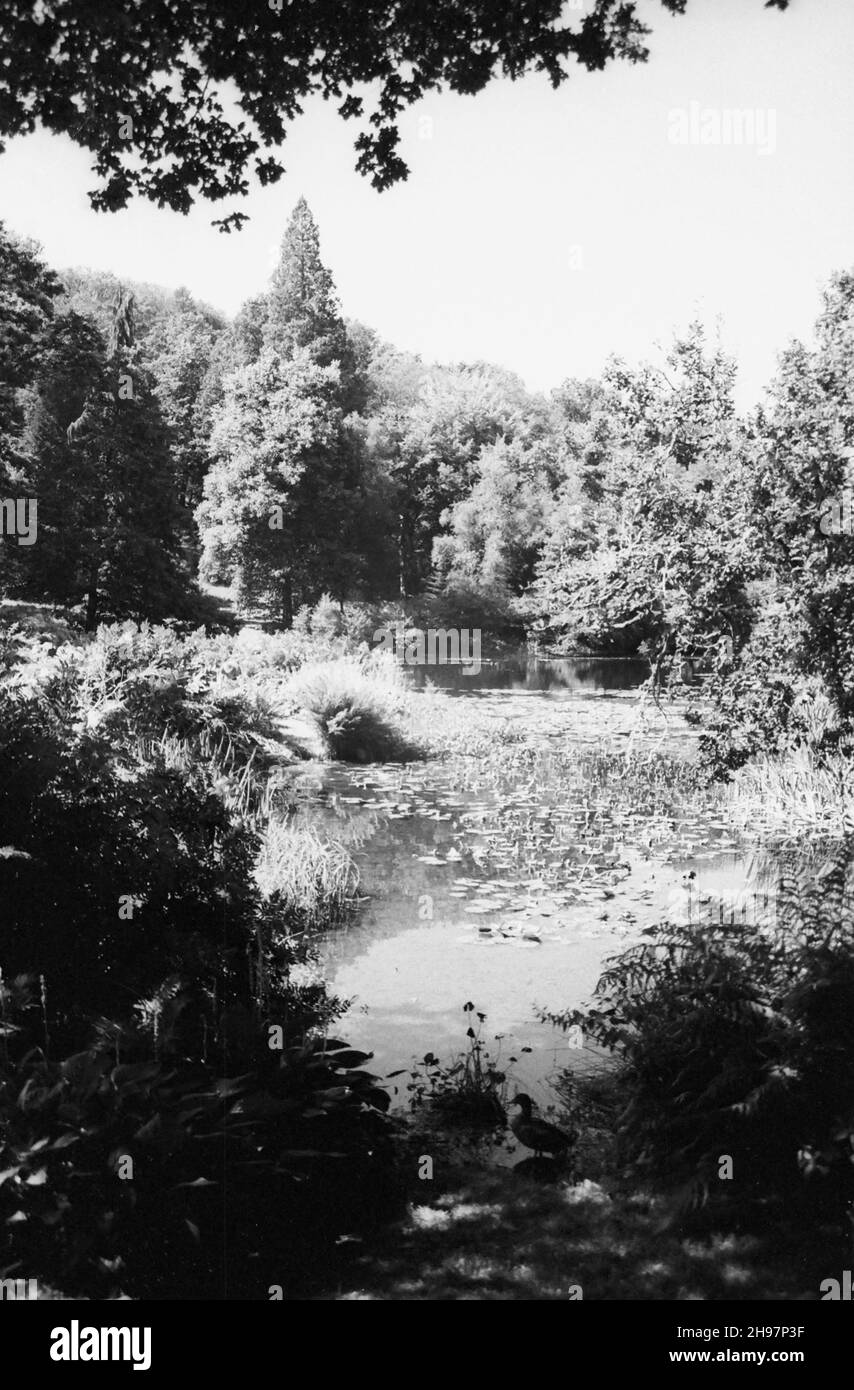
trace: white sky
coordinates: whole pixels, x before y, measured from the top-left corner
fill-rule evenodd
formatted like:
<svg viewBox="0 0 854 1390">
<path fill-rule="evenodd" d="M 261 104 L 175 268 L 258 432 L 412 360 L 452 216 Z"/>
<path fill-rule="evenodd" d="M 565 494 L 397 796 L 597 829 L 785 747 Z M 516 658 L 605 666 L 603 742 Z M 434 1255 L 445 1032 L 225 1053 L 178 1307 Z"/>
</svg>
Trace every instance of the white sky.
<svg viewBox="0 0 854 1390">
<path fill-rule="evenodd" d="M 739 359 L 741 406 L 752 405 L 773 373 L 776 355 L 793 336 L 809 337 L 819 306 L 819 289 L 832 270 L 854 265 L 854 0 L 797 0 L 782 14 L 755 0 L 689 0 L 688 15 L 672 18 L 656 0 L 640 0 L 640 14 L 654 25 L 649 63 L 587 74 L 580 69 L 555 93 L 543 78 L 494 83 L 477 97 L 430 97 L 402 118 L 403 154 L 412 169 L 408 182 L 380 195 L 353 170 L 355 127 L 318 100 L 294 126 L 283 150 L 288 173 L 274 188 L 257 189 L 239 205 L 253 220 L 227 237 L 208 225 L 232 206 L 200 204 L 187 218 L 138 201 L 122 214 L 94 214 L 84 195 L 94 184 L 86 152 L 43 132 L 12 142 L 0 160 L 0 214 L 15 231 L 37 238 L 53 266 L 86 265 L 192 292 L 230 313 L 265 285 L 285 223 L 298 196 L 305 195 L 320 225 L 323 257 L 334 273 L 345 314 L 371 324 L 383 337 L 430 360 L 492 360 L 516 371 L 536 390 L 599 372 L 611 351 L 632 361 L 651 356 L 698 313 Z M 698 107 L 757 111 L 767 141 L 769 111 L 775 112 L 774 151 L 763 155 L 756 146 L 673 144 L 667 113 Z"/>
</svg>

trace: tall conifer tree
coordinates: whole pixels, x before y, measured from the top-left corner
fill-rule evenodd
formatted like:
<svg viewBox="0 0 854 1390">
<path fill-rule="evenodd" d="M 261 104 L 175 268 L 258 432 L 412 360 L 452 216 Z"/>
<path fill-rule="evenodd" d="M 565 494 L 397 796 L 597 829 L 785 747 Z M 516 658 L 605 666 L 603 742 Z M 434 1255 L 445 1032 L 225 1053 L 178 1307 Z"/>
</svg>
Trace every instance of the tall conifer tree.
<svg viewBox="0 0 854 1390">
<path fill-rule="evenodd" d="M 303 348 L 318 366 L 327 366 L 336 361 L 343 368 L 349 365 L 350 351 L 332 276 L 321 260 L 318 227 L 305 199 L 300 197 L 290 218 L 283 240 L 279 262 L 274 272 L 268 298 L 267 318 L 264 328 L 264 346 L 275 351 L 284 359 L 291 359 Z"/>
<path fill-rule="evenodd" d="M 223 401 L 215 413 L 212 437 L 213 466 L 205 481 L 205 497 L 197 512 L 205 553 L 205 566 L 211 578 L 233 570 L 241 604 L 264 607 L 289 626 L 296 608 L 327 590 L 342 598 L 351 591 L 357 565 L 353 540 L 362 504 L 359 434 L 347 423 L 353 382 L 353 358 L 331 275 L 320 259 L 318 228 L 304 199 L 299 200 L 289 222 L 269 294 L 260 358 L 225 378 Z"/>
</svg>

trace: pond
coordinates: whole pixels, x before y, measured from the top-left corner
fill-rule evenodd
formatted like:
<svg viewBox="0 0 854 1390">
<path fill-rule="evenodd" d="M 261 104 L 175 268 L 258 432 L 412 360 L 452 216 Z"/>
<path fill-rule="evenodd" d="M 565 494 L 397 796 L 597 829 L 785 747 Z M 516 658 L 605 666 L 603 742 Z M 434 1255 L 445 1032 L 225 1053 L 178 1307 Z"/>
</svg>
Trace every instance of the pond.
<svg viewBox="0 0 854 1390">
<path fill-rule="evenodd" d="M 432 1052 L 447 1062 L 464 1048 L 468 1000 L 487 1016 L 483 1037 L 490 1054 L 512 1064 L 512 1078 L 542 1106 L 555 1100 L 549 1083 L 561 1068 L 602 1066 L 604 1058 L 538 1019 L 538 1010 L 562 1010 L 588 1002 L 606 956 L 638 939 L 643 928 L 669 914 L 683 917 L 739 910 L 764 890 L 747 848 L 728 824 L 714 793 L 685 792 L 681 773 L 694 757 L 696 735 L 677 712 L 648 714 L 639 729 L 639 686 L 646 664 L 608 660 L 515 660 L 484 667 L 476 678 L 452 667 L 430 668 L 429 677 L 519 740 L 476 755 L 435 762 L 370 766 L 314 765 L 302 776 L 300 815 L 323 833 L 346 844 L 360 869 L 362 902 L 352 922 L 323 935 L 320 964 L 333 992 L 352 1001 L 341 1030 L 354 1045 L 374 1052 L 373 1070 L 385 1076 Z M 637 754 L 654 747 L 672 758 L 673 777 L 649 786 L 643 764 L 630 775 L 623 760 L 629 744 Z M 406 1074 L 397 1080 L 396 1105 L 406 1104 Z"/>
</svg>

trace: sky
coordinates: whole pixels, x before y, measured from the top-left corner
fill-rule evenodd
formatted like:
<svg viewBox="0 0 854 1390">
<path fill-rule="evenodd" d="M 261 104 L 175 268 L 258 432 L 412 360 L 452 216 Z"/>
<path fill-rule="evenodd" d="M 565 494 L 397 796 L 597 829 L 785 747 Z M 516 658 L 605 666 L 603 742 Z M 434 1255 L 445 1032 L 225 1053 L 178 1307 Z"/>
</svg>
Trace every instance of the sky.
<svg viewBox="0 0 854 1390">
<path fill-rule="evenodd" d="M 854 267 L 854 0 L 794 0 L 786 12 L 764 9 L 763 0 L 689 0 L 687 15 L 674 18 L 655 0 L 640 0 L 639 14 L 654 26 L 647 65 L 614 64 L 602 74 L 577 71 L 555 92 L 542 76 L 495 82 L 475 97 L 431 95 L 403 116 L 401 152 L 412 170 L 408 181 L 380 194 L 354 170 L 356 124 L 342 122 L 331 104 L 313 100 L 292 127 L 282 153 L 287 172 L 278 184 L 235 202 L 252 220 L 239 232 L 224 236 L 209 224 L 233 205 L 198 204 L 187 217 L 139 201 L 117 214 L 92 213 L 85 194 L 95 183 L 87 153 L 44 131 L 10 142 L 0 160 L 0 215 L 12 229 L 39 241 L 54 267 L 85 266 L 190 292 L 230 314 L 266 286 L 292 206 L 305 195 L 320 227 L 322 256 L 332 271 L 345 314 L 369 324 L 385 339 L 430 361 L 491 361 L 517 372 L 532 390 L 548 390 L 567 378 L 598 375 L 609 356 L 660 362 L 674 334 L 698 317 L 739 363 L 738 402 L 744 410 L 756 402 L 773 375 L 778 354 L 794 336 L 809 341 L 823 285 L 834 270 Z M 731 112 L 748 112 L 737 143 Z M 567 11 L 582 14 L 587 0 L 567 0 Z"/>
</svg>

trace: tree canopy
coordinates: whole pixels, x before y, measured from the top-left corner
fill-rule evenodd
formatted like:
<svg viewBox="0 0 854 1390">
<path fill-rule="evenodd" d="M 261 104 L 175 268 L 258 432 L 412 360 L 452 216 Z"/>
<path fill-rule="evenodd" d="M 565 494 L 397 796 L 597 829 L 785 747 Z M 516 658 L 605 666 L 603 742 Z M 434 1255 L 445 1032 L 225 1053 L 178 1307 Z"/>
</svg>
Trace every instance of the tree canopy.
<svg viewBox="0 0 854 1390">
<path fill-rule="evenodd" d="M 578 17 L 559 0 L 520 0 L 501 6 L 490 0 L 447 0 L 429 5 L 416 0 L 345 0 L 331 5 L 312 0 L 237 0 L 117 0 L 109 5 L 75 0 L 33 5 L 30 0 L 8 0 L 0 12 L 0 141 L 31 132 L 39 124 L 91 151 L 99 184 L 89 195 L 95 209 L 120 210 L 135 193 L 176 211 L 187 212 L 198 197 L 214 201 L 247 193 L 252 174 L 264 185 L 277 181 L 285 170 L 275 150 L 310 96 L 336 101 L 341 118 L 359 121 L 356 168 L 380 190 L 407 176 L 408 169 L 398 150 L 400 114 L 430 91 L 477 94 L 495 77 L 515 78 L 541 71 L 555 88 L 565 81 L 574 63 L 596 72 L 615 60 L 646 61 L 648 28 L 638 20 L 635 2 L 596 0 Z M 247 214 L 234 210 L 215 222 L 224 232 L 242 226 Z M 684 14 L 689 0 L 660 0 L 670 14 Z M 787 9 L 789 0 L 765 0 L 765 8 Z"/>
</svg>

